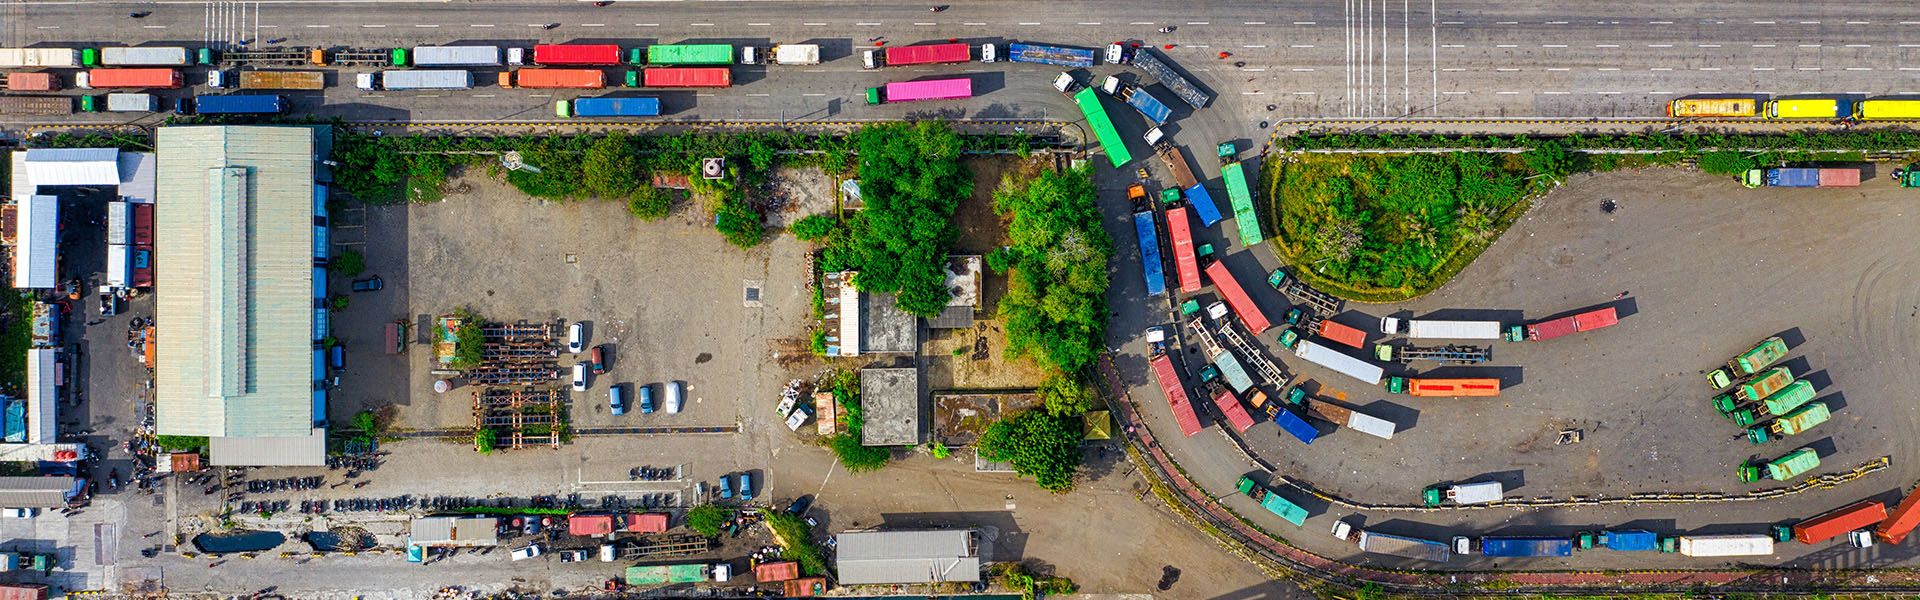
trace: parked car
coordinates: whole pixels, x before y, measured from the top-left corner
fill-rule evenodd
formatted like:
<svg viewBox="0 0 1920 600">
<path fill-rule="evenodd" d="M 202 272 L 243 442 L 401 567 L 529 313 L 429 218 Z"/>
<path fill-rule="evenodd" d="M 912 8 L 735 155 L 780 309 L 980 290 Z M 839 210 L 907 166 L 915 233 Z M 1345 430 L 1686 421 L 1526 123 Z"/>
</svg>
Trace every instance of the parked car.
<svg viewBox="0 0 1920 600">
<path fill-rule="evenodd" d="M 812 500 L 812 495 L 804 495 L 794 500 L 787 508 L 786 513 L 797 516 L 804 514 L 809 507 Z"/>
<path fill-rule="evenodd" d="M 639 403 L 642 414 L 649 414 L 655 411 L 655 406 L 653 400 L 652 388 L 651 384 L 638 384 L 639 395 Z"/>
<path fill-rule="evenodd" d="M 511 560 L 516 561 L 528 559 L 540 556 L 543 552 L 542 544 L 532 544 L 524 547 L 512 550 L 511 555 Z"/>
<path fill-rule="evenodd" d="M 33 518 L 39 514 L 39 508 L 6 508 L 0 510 L 0 517 L 9 518 Z"/>
<path fill-rule="evenodd" d="M 682 401 L 682 393 L 681 384 L 676 381 L 670 381 L 665 384 L 666 388 L 665 411 L 670 414 L 676 414 L 680 412 Z"/>
<path fill-rule="evenodd" d="M 329 349 L 329 360 L 331 368 L 337 371 L 344 371 L 344 351 L 343 346 L 335 345 Z"/>
<path fill-rule="evenodd" d="M 587 377 L 587 365 L 583 362 L 577 362 L 574 366 L 572 372 L 572 389 L 576 392 L 584 392 L 587 388 L 586 375 Z"/>
<path fill-rule="evenodd" d="M 584 349 L 584 324 L 577 322 L 570 324 L 568 335 L 568 352 L 578 354 Z"/>
<path fill-rule="evenodd" d="M 376 276 L 364 279 L 354 280 L 351 288 L 353 292 L 369 292 L 381 290 L 384 286 L 383 281 L 380 277 Z"/>
<path fill-rule="evenodd" d="M 583 549 L 575 549 L 571 550 L 564 550 L 558 553 L 559 557 L 562 563 L 581 562 L 586 562 L 588 555 L 587 551 Z"/>
<path fill-rule="evenodd" d="M 593 374 L 604 374 L 606 370 L 604 359 L 604 345 L 593 347 L 590 354 L 590 361 Z"/>
<path fill-rule="evenodd" d="M 623 391 L 623 386 L 617 384 L 609 387 L 609 407 L 613 415 L 624 415 L 627 411 L 626 401 Z"/>
</svg>

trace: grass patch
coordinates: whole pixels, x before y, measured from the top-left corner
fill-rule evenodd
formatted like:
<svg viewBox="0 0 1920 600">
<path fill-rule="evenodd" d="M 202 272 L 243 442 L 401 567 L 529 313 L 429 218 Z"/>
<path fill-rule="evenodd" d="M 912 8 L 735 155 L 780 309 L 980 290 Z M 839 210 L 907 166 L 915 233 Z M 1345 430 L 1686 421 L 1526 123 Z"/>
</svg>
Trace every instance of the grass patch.
<svg viewBox="0 0 1920 600">
<path fill-rule="evenodd" d="M 801 518 L 782 511 L 770 509 L 762 509 L 762 514 L 768 526 L 783 543 L 782 558 L 798 562 L 806 575 L 818 575 L 826 572 L 826 562 L 824 556 L 812 542 L 812 529 Z"/>
<path fill-rule="evenodd" d="M 719 536 L 723 528 L 732 515 L 732 511 L 713 504 L 703 504 L 690 509 L 686 517 L 686 525 L 707 537 L 715 537 Z"/>
<path fill-rule="evenodd" d="M 32 295 L 21 290 L 6 290 L 0 297 L 0 318 L 4 318 L 4 330 L 0 332 L 0 390 L 15 396 L 23 396 L 25 391 L 26 367 L 27 354 L 32 342 Z"/>
</svg>

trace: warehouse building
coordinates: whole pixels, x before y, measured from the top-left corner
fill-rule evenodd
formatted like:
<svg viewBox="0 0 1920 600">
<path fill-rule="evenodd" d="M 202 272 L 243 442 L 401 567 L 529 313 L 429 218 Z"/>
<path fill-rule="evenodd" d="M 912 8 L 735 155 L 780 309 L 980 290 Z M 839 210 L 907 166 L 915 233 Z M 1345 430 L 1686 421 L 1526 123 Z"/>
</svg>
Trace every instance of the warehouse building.
<svg viewBox="0 0 1920 600">
<path fill-rule="evenodd" d="M 123 152 L 112 148 L 75 148 L 71 149 L 31 149 L 12 153 L 9 195 L 11 237 L 14 287 L 20 289 L 51 289 L 58 285 L 60 204 L 62 196 L 87 198 L 90 193 L 110 188 L 119 200 L 135 203 L 151 203 L 154 197 L 156 160 L 152 153 Z"/>
<path fill-rule="evenodd" d="M 836 566 L 840 583 L 846 585 L 887 584 L 909 584 L 943 582 L 976 582 L 981 580 L 981 561 L 978 555 L 973 530 L 924 530 L 845 532 L 838 534 Z"/>
<path fill-rule="evenodd" d="M 158 134 L 158 164 L 155 220 L 156 338 L 155 392 L 158 435 L 209 436 L 211 464 L 221 466 L 318 466 L 324 464 L 326 431 L 323 351 L 319 343 L 326 335 L 324 187 L 315 183 L 328 129 L 320 127 L 226 126 L 163 127 Z"/>
</svg>

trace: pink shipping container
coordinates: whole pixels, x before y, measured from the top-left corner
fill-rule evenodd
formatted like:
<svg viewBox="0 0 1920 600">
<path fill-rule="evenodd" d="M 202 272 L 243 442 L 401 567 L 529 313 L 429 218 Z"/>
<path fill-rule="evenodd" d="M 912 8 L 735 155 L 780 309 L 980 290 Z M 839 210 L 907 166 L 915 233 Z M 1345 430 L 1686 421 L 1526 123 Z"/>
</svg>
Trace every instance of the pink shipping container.
<svg viewBox="0 0 1920 600">
<path fill-rule="evenodd" d="M 1818 187 L 1851 187 L 1860 185 L 1860 170 L 1852 168 L 1823 168 L 1818 170 Z"/>
<path fill-rule="evenodd" d="M 55 91 L 59 89 L 59 82 L 55 74 L 40 72 L 23 72 L 7 74 L 7 91 Z"/>
<path fill-rule="evenodd" d="M 897 102 L 929 100 L 972 98 L 971 79 L 965 78 L 936 80 L 899 82 L 888 83 L 885 90 L 887 102 Z"/>
<path fill-rule="evenodd" d="M 1222 386 L 1218 389 L 1218 393 L 1213 397 L 1213 401 L 1235 430 L 1243 433 L 1256 423 L 1251 417 L 1231 389 Z"/>
<path fill-rule="evenodd" d="M 971 56 L 970 51 L 971 46 L 966 43 L 950 43 L 936 45 L 888 47 L 885 52 L 885 64 L 891 66 L 916 64 L 953 63 L 968 62 Z"/>
<path fill-rule="evenodd" d="M 616 45 L 535 45 L 533 55 L 534 64 L 543 65 L 619 65 L 620 55 L 620 48 Z"/>
</svg>

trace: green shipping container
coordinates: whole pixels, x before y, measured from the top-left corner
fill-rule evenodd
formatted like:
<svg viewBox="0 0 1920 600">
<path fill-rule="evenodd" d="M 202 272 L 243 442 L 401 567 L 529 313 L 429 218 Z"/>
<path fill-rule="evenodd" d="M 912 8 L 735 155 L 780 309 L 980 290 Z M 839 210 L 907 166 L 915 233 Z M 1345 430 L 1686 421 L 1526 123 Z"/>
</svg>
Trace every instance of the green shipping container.
<svg viewBox="0 0 1920 600">
<path fill-rule="evenodd" d="M 1824 403 L 1814 402 L 1798 409 L 1776 420 L 1772 425 L 1773 430 L 1784 435 L 1796 435 L 1830 419 L 1830 411 Z"/>
<path fill-rule="evenodd" d="M 1778 360 L 1786 354 L 1787 348 L 1783 340 L 1778 337 L 1771 337 L 1730 361 L 1728 366 L 1741 376 L 1751 375 Z"/>
<path fill-rule="evenodd" d="M 686 45 L 655 45 L 647 48 L 647 60 L 649 64 L 658 65 L 718 65 L 731 64 L 733 60 L 733 50 L 731 45 L 721 44 L 690 44 Z"/>
<path fill-rule="evenodd" d="M 1296 526 L 1304 526 L 1304 521 L 1308 515 L 1307 510 L 1282 498 L 1269 490 L 1261 501 L 1262 506 L 1272 513 Z"/>
<path fill-rule="evenodd" d="M 1788 368 L 1783 366 L 1771 369 L 1763 373 L 1757 378 L 1747 383 L 1741 384 L 1736 392 L 1736 397 L 1743 401 L 1752 401 L 1765 398 L 1779 391 L 1794 381 L 1794 377 Z"/>
<path fill-rule="evenodd" d="M 681 564 L 679 565 L 663 565 L 631 566 L 626 569 L 625 578 L 626 583 L 631 585 L 673 583 L 693 583 L 707 581 L 707 564 Z"/>
<path fill-rule="evenodd" d="M 1762 410 L 1764 414 L 1775 415 L 1784 415 L 1809 402 L 1815 397 L 1816 393 L 1811 383 L 1804 380 L 1798 380 L 1772 395 L 1765 398 L 1762 402 Z"/>
<path fill-rule="evenodd" d="M 1818 467 L 1820 463 L 1818 455 L 1812 448 L 1802 448 L 1767 464 L 1767 471 L 1770 479 L 1783 481 L 1799 475 Z"/>
</svg>

